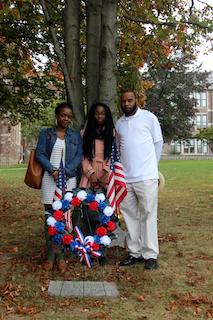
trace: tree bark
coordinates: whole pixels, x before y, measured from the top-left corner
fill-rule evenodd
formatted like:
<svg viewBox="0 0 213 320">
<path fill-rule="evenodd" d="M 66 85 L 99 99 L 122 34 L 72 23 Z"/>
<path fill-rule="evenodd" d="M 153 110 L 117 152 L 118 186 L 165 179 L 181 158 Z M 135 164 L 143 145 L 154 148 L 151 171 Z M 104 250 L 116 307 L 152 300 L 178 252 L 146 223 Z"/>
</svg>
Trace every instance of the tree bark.
<svg viewBox="0 0 213 320">
<path fill-rule="evenodd" d="M 78 90 L 77 94 L 75 91 L 76 87 L 74 80 L 70 78 L 69 71 L 66 63 L 64 54 L 60 46 L 55 28 L 52 24 L 51 18 L 48 11 L 45 1 L 46 0 L 40 0 L 45 17 L 46 20 L 49 26 L 50 33 L 52 37 L 54 48 L 60 64 L 64 77 L 64 79 L 68 102 L 72 103 L 73 106 L 74 124 L 75 127 L 79 128 L 84 124 L 84 120 L 83 103 L 78 103 L 78 99 L 77 98 L 79 93 L 79 97 L 81 97 Z M 67 16 L 65 20 L 69 20 L 72 16 Z M 70 1 L 66 1 L 67 3 L 71 2 L 71 0 Z M 80 60 L 79 62 L 78 66 L 79 64 L 80 66 Z M 80 8 L 79 11 L 80 13 Z M 66 34 L 66 29 L 65 32 Z"/>
<path fill-rule="evenodd" d="M 102 30 L 101 39 L 100 74 L 100 83 L 99 100 L 107 104 L 110 108 L 115 118 L 116 112 L 117 88 L 116 73 L 116 59 L 117 37 L 117 14 L 118 0 L 104 0 L 102 11 Z"/>
<path fill-rule="evenodd" d="M 72 97 L 71 82 L 69 76 L 68 70 L 66 65 L 65 58 L 63 51 L 61 50 L 57 35 L 57 34 L 51 20 L 46 4 L 44 0 L 40 0 L 40 1 L 43 11 L 45 18 L 49 27 L 50 33 L 52 38 L 55 51 L 56 54 L 58 58 L 64 77 L 65 85 L 66 87 L 68 100 L 72 101 Z"/>
<path fill-rule="evenodd" d="M 68 71 L 69 78 L 71 83 L 71 88 L 66 86 L 67 90 L 67 95 L 71 102 L 73 106 L 75 121 L 77 127 L 81 127 L 84 123 L 85 118 L 83 104 L 83 91 L 81 75 L 81 69 L 80 46 L 80 0 L 65 0 L 64 23 L 64 32 L 65 54 L 65 59 Z"/>
<path fill-rule="evenodd" d="M 86 56 L 87 61 L 86 68 L 86 96 L 87 106 L 90 107 L 93 103 L 98 101 L 99 95 L 99 83 L 100 61 L 100 55 L 101 33 L 101 20 L 102 0 L 87 0 L 87 32 L 86 41 L 87 45 Z"/>
</svg>

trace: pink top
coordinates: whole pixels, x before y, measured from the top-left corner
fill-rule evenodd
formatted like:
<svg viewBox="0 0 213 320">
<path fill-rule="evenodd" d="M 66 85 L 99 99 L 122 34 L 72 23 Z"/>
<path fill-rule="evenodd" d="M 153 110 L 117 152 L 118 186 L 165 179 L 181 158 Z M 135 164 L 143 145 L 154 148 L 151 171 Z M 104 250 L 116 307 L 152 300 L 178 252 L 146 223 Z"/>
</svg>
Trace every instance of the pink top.
<svg viewBox="0 0 213 320">
<path fill-rule="evenodd" d="M 91 174 L 95 173 L 96 176 L 99 180 L 104 174 L 104 181 L 102 180 L 106 185 L 108 181 L 108 175 L 109 174 L 105 175 L 107 171 L 109 173 L 110 169 L 109 167 L 110 161 L 108 161 L 104 160 L 104 141 L 96 138 L 95 143 L 95 155 L 91 162 L 86 158 L 82 159 L 82 164 L 83 172 L 79 186 L 79 187 L 84 188 L 90 188 L 91 184 L 89 179 L 91 175 Z"/>
</svg>

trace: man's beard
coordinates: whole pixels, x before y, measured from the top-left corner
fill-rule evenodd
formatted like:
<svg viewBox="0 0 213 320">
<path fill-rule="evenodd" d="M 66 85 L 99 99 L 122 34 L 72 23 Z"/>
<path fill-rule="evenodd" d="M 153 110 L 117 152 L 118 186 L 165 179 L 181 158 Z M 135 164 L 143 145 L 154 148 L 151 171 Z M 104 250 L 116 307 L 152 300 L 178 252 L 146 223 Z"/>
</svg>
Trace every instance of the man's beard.
<svg viewBox="0 0 213 320">
<path fill-rule="evenodd" d="M 137 107 L 136 102 L 134 106 L 131 110 L 132 111 L 126 112 L 124 108 L 122 108 L 122 110 L 126 117 L 127 116 L 131 116 L 135 114 L 137 109 Z"/>
</svg>

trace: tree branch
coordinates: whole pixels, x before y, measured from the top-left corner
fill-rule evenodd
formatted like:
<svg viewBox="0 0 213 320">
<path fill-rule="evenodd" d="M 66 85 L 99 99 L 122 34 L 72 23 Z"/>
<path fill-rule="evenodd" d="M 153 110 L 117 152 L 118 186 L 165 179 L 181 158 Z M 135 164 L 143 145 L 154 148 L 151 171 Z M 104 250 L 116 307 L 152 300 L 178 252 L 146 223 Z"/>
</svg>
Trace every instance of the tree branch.
<svg viewBox="0 0 213 320">
<path fill-rule="evenodd" d="M 61 68 L 63 72 L 64 77 L 66 86 L 67 88 L 68 99 L 71 101 L 73 101 L 73 97 L 71 95 L 72 89 L 71 84 L 71 80 L 69 76 L 68 70 L 65 62 L 65 58 L 63 53 L 60 47 L 60 44 L 58 40 L 57 34 L 53 25 L 52 26 L 52 21 L 47 8 L 46 5 L 45 0 L 40 0 L 40 1 L 43 11 L 45 18 L 49 27 L 50 32 L 52 37 L 53 43 L 57 57 L 58 57 Z"/>
<path fill-rule="evenodd" d="M 146 20 L 139 17 L 133 17 L 126 14 L 125 14 L 122 16 L 128 20 L 138 23 L 149 24 L 153 25 L 168 26 L 174 27 L 178 26 L 179 23 L 196 26 L 202 29 L 207 29 L 208 27 L 201 24 L 201 23 L 188 20 L 182 20 L 174 22 L 164 22 L 162 21 L 154 22 L 150 20 Z"/>
<path fill-rule="evenodd" d="M 62 12 L 59 10 L 57 10 L 59 9 L 55 7 L 51 0 L 47 0 L 48 3 L 59 15 L 60 16 L 62 17 L 62 13 L 61 15 Z"/>
<path fill-rule="evenodd" d="M 140 18 L 142 17 L 137 17 L 129 15 L 125 7 L 121 4 L 121 6 L 126 13 L 123 14 L 123 17 L 128 20 L 138 23 L 148 24 L 160 26 L 168 26 L 175 27 L 179 25 L 180 23 L 188 25 L 196 26 L 202 29 L 207 29 L 208 27 L 203 25 L 201 22 L 197 22 L 189 20 L 184 20 L 182 19 L 178 21 L 173 22 L 153 21 Z"/>
<path fill-rule="evenodd" d="M 189 16 L 191 17 L 192 16 L 192 12 L 194 7 L 194 0 L 191 0 L 191 5 L 189 9 Z"/>
</svg>

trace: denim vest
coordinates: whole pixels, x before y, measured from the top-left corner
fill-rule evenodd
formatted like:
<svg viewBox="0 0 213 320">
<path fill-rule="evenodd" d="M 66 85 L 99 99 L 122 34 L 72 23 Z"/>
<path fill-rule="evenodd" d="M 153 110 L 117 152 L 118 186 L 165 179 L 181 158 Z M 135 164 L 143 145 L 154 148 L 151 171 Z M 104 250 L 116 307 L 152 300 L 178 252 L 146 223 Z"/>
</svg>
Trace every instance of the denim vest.
<svg viewBox="0 0 213 320">
<path fill-rule="evenodd" d="M 68 128 L 66 132 L 65 137 L 65 144 L 66 148 L 65 159 L 65 170 L 67 179 L 76 176 L 77 168 L 81 162 L 82 156 L 83 155 L 82 140 L 79 132 L 73 129 Z M 44 170 L 51 174 L 53 170 L 53 166 L 50 162 L 50 158 L 54 144 L 55 144 L 57 137 L 56 128 L 45 128 L 47 129 L 42 129 L 39 135 L 36 150 L 36 156 L 37 160 L 41 165 Z"/>
</svg>

